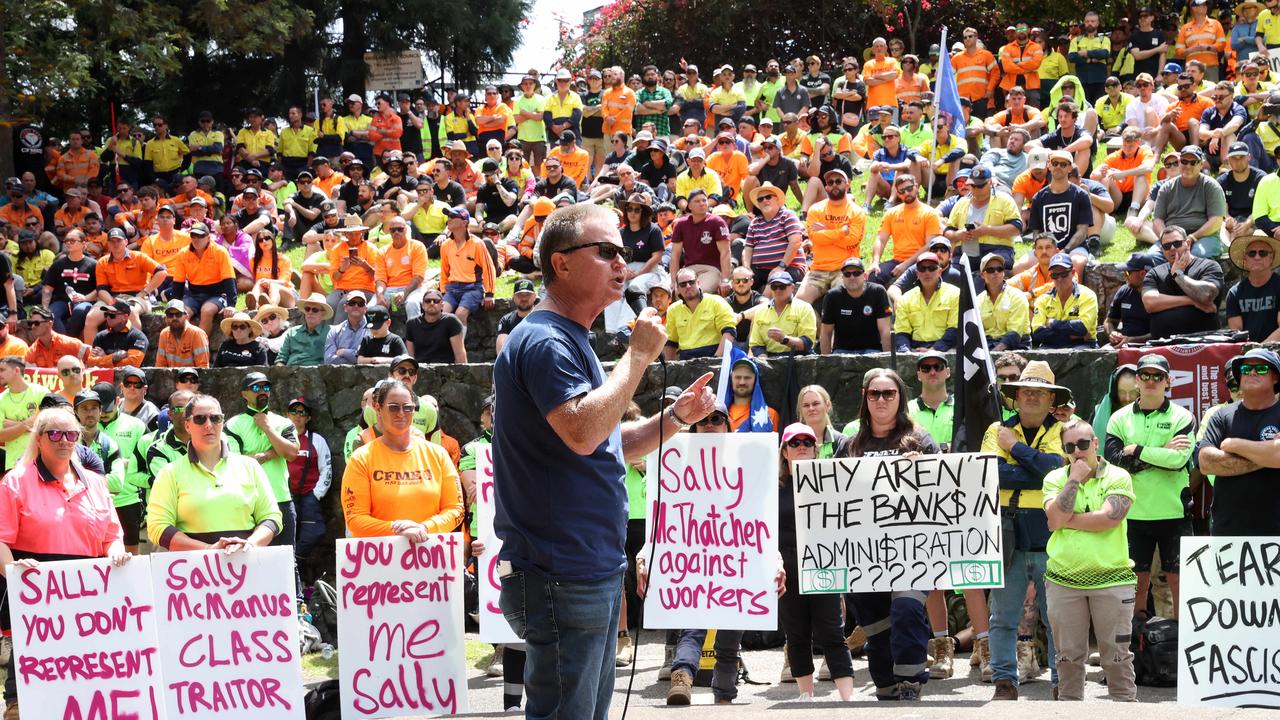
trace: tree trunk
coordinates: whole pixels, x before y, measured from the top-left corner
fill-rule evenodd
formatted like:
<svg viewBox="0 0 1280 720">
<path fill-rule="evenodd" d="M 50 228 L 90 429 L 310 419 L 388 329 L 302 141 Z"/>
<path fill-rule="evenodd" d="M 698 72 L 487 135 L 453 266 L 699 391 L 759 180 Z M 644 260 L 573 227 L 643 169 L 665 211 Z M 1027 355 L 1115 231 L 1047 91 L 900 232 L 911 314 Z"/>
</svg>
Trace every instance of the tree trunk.
<svg viewBox="0 0 1280 720">
<path fill-rule="evenodd" d="M 343 34 L 340 51 L 340 63 L 339 76 L 343 96 L 353 93 L 364 95 L 367 77 L 367 67 L 364 62 L 364 55 L 368 47 L 368 34 L 365 26 L 366 14 L 363 0 L 343 0 L 341 11 L 343 23 Z"/>
<path fill-rule="evenodd" d="M 13 116 L 12 106 L 8 99 L 14 87 L 6 73 L 4 63 L 0 60 L 0 87 L 6 88 L 0 91 L 0 177 L 7 178 L 15 176 L 16 172 L 14 155 Z M 8 58 L 8 53 L 6 37 L 4 32 L 0 32 L 0 58 Z"/>
</svg>

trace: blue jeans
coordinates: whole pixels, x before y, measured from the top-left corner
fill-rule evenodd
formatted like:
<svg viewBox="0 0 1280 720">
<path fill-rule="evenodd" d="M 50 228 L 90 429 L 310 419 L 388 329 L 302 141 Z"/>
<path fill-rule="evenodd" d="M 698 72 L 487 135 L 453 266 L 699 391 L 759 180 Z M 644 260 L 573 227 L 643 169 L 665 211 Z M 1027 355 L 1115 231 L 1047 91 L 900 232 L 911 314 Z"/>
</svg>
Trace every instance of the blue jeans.
<svg viewBox="0 0 1280 720">
<path fill-rule="evenodd" d="M 66 301 L 52 301 L 49 306 L 54 317 L 53 321 L 55 331 L 80 339 L 84 329 L 85 319 L 88 313 L 93 308 L 93 303 L 83 302 L 72 304 Z"/>
<path fill-rule="evenodd" d="M 739 661 L 743 631 L 737 630 L 718 630 L 714 642 L 716 657 L 711 683 L 713 694 L 716 699 L 735 699 L 738 693 L 737 684 Z M 690 673 L 691 677 L 695 677 L 699 669 L 702 650 L 708 630 L 682 630 L 680 634 L 675 656 L 672 665 L 672 671 L 683 669 Z"/>
<path fill-rule="evenodd" d="M 524 678 L 527 719 L 588 720 L 606 720 L 614 686 L 616 644 L 623 572 L 596 582 L 559 582 L 524 571 L 518 571 L 502 578 L 499 603 L 505 617 L 517 635 L 525 641 L 527 656 Z"/>
<path fill-rule="evenodd" d="M 992 675 L 993 681 L 1008 680 L 1018 684 L 1016 649 L 1019 624 L 1022 616 L 1028 580 L 1034 580 L 1041 623 L 1045 625 L 1048 639 L 1048 659 L 1053 684 L 1057 685 L 1056 655 L 1054 648 L 1052 632 L 1048 623 L 1048 613 L 1044 579 L 1047 557 L 1047 552 L 1014 550 L 1011 562 L 1005 564 L 1005 585 L 1000 588 L 992 588 L 990 596 L 990 607 L 991 617 L 989 635 Z"/>
</svg>

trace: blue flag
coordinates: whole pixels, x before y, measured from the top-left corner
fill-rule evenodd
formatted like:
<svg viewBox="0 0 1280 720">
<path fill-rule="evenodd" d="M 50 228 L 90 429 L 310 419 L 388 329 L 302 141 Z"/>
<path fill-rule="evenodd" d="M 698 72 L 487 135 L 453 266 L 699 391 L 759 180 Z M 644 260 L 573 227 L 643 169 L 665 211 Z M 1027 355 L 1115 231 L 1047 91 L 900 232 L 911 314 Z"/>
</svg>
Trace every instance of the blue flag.
<svg viewBox="0 0 1280 720">
<path fill-rule="evenodd" d="M 732 406 L 734 399 L 730 378 L 734 366 L 740 361 L 748 362 L 757 376 L 752 397 L 750 415 L 738 428 L 736 432 L 773 432 L 780 429 L 774 428 L 764 396 L 757 367 L 752 359 L 744 352 L 725 339 L 717 391 L 717 396 L 721 398 L 727 408 Z"/>
<path fill-rule="evenodd" d="M 939 118 L 946 118 L 950 120 L 952 134 L 961 138 L 965 137 L 965 124 L 954 71 L 951 65 L 947 42 L 947 29 L 943 27 L 940 45 L 940 58 L 936 73 L 935 89 L 934 94 Z"/>
</svg>

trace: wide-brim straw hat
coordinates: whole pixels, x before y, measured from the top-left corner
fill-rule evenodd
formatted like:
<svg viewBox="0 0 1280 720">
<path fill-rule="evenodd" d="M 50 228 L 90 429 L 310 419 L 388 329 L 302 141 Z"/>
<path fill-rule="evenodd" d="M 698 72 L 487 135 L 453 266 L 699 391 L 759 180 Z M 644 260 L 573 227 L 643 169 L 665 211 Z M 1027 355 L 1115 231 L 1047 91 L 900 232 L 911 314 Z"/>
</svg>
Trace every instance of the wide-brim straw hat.
<svg viewBox="0 0 1280 720">
<path fill-rule="evenodd" d="M 1001 393 L 1012 399 L 1016 399 L 1016 388 L 1023 388 L 1045 390 L 1052 390 L 1055 394 L 1054 407 L 1067 404 L 1072 398 L 1071 390 L 1063 386 L 1056 384 L 1054 373 L 1047 362 L 1039 360 L 1034 360 L 1029 362 L 1017 381 L 1007 381 L 1001 385 Z"/>
<path fill-rule="evenodd" d="M 1245 269 L 1245 254 L 1249 246 L 1256 242 L 1263 242 L 1272 250 L 1271 269 L 1280 268 L 1280 242 L 1271 236 L 1263 233 L 1255 233 L 1255 234 L 1238 238 L 1232 241 L 1229 251 L 1229 255 L 1231 262 L 1241 269 Z"/>
<path fill-rule="evenodd" d="M 323 319 L 326 321 L 332 319 L 334 313 L 332 308 L 325 299 L 325 296 L 319 293 L 313 293 L 308 298 L 304 299 L 299 302 L 299 306 L 314 305 L 322 308 Z"/>
<path fill-rule="evenodd" d="M 244 323 L 249 325 L 251 335 L 250 339 L 257 338 L 263 334 L 263 327 L 258 321 L 252 318 L 245 312 L 241 311 L 228 318 L 224 318 L 220 324 L 221 333 L 228 337 L 232 337 L 231 326 L 237 323 Z"/>
</svg>

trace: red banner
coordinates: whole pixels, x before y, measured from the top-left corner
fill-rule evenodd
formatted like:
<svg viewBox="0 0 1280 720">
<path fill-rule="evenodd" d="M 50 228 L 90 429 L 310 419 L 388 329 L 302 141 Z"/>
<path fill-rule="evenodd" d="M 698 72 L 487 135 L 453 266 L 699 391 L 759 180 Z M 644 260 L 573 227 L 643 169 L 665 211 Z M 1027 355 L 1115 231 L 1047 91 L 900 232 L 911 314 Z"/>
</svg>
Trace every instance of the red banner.
<svg viewBox="0 0 1280 720">
<path fill-rule="evenodd" d="M 63 380 L 56 369 L 50 368 L 29 368 L 24 372 L 25 380 L 29 383 L 42 386 L 54 393 L 60 393 L 64 386 Z M 114 383 L 114 370 L 110 368 L 91 368 L 86 370 L 87 376 L 83 383 L 86 389 L 90 389 L 98 382 Z"/>
<path fill-rule="evenodd" d="M 1198 422 L 1208 408 L 1221 402 L 1229 400 L 1223 381 L 1226 362 L 1242 352 L 1244 348 L 1243 343 L 1213 343 L 1164 346 L 1151 348 L 1121 348 L 1118 353 L 1118 364 L 1136 364 L 1140 357 L 1147 354 L 1157 354 L 1166 358 L 1170 364 L 1171 376 L 1171 400 L 1190 410 Z"/>
</svg>

